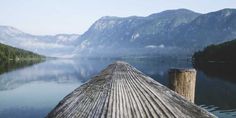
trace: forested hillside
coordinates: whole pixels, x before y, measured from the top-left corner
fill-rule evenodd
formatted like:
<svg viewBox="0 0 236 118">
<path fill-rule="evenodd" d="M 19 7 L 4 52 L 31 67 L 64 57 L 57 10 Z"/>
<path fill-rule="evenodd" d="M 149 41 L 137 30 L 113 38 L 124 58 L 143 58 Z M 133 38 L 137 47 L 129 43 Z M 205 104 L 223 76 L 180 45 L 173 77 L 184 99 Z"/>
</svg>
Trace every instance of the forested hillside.
<svg viewBox="0 0 236 118">
<path fill-rule="evenodd" d="M 236 39 L 234 40 L 217 45 L 211 45 L 207 47 L 202 51 L 196 52 L 193 56 L 194 61 L 197 62 L 220 62 L 235 63 L 236 59 L 236 52 L 235 54 L 236 46 Z"/>
<path fill-rule="evenodd" d="M 0 61 L 16 60 L 27 59 L 42 59 L 45 57 L 40 55 L 39 55 L 32 52 L 21 49 L 16 48 L 2 44 L 0 42 Z"/>
</svg>

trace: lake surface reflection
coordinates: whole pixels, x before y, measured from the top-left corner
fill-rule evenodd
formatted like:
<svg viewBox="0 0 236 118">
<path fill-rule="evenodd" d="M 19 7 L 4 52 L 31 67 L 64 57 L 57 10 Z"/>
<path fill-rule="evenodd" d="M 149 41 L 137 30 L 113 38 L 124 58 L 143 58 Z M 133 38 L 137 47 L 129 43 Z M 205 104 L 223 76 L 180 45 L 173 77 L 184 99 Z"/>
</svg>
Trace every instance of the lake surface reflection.
<svg viewBox="0 0 236 118">
<path fill-rule="evenodd" d="M 71 60 L 51 60 L 14 70 L 10 70 L 0 74 L 0 117 L 7 118 L 38 118 L 45 117 L 49 111 L 55 107 L 60 100 L 76 88 L 78 87 L 89 79 L 97 74 L 108 65 L 118 59 L 75 59 Z M 203 71 L 198 71 L 197 77 L 196 94 L 196 104 L 197 104 L 203 107 L 220 117 L 236 117 L 236 84 L 233 82 L 219 76 L 209 76 Z M 168 84 L 167 75 L 168 69 L 172 67 L 187 68 L 192 67 L 191 62 L 176 60 L 159 58 L 135 59 L 123 59 L 157 81 L 167 86 Z"/>
</svg>

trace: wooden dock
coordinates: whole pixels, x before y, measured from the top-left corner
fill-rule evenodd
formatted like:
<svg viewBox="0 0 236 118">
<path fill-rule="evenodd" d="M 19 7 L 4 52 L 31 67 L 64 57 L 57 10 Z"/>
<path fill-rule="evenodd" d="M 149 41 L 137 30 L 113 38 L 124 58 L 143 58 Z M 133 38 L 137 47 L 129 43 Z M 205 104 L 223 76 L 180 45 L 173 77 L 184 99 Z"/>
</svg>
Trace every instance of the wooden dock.
<svg viewBox="0 0 236 118">
<path fill-rule="evenodd" d="M 165 118 L 208 118 L 217 117 L 212 114 L 190 102 L 185 99 L 179 95 L 139 71 L 125 62 L 118 61 L 110 65 L 99 74 L 78 88 L 68 95 L 48 114 L 47 118 L 93 118 L 91 117 L 100 118 Z"/>
</svg>

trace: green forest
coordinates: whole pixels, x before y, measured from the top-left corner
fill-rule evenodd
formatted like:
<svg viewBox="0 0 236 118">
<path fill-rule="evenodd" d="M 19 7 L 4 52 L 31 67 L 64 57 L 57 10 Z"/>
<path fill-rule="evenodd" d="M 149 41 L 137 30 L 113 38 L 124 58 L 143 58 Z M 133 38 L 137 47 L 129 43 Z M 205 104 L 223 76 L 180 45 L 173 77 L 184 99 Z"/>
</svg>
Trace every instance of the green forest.
<svg viewBox="0 0 236 118">
<path fill-rule="evenodd" d="M 194 62 L 198 62 L 196 63 L 203 62 L 210 62 L 227 63 L 235 63 L 236 59 L 236 52 L 235 54 L 236 48 L 236 38 L 235 40 L 229 41 L 221 44 L 215 45 L 211 45 L 207 47 L 202 51 L 199 51 L 194 54 L 193 57 Z"/>
<path fill-rule="evenodd" d="M 11 60 L 15 61 L 20 60 L 35 59 L 40 60 L 46 57 L 43 56 L 38 54 L 36 54 L 32 52 L 21 49 L 16 48 L 3 44 L 0 43 L 0 61 L 7 61 Z"/>
</svg>

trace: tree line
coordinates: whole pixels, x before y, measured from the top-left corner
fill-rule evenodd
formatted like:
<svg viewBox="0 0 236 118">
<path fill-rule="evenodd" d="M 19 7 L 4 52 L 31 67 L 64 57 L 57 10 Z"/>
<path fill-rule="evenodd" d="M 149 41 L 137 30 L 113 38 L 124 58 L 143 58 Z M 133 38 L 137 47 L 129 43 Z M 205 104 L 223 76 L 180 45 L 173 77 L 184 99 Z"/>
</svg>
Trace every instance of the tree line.
<svg viewBox="0 0 236 118">
<path fill-rule="evenodd" d="M 231 63 L 235 63 L 236 61 L 236 38 L 235 40 L 229 41 L 221 44 L 215 45 L 211 45 L 205 48 L 204 50 L 194 53 L 193 58 L 194 62 L 214 62 Z"/>
<path fill-rule="evenodd" d="M 17 61 L 15 60 L 31 59 L 40 59 L 45 58 L 44 56 L 37 54 L 36 54 L 32 52 L 17 48 L 12 47 L 4 44 L 0 43 L 0 61 L 7 61 L 12 60 Z"/>
</svg>

